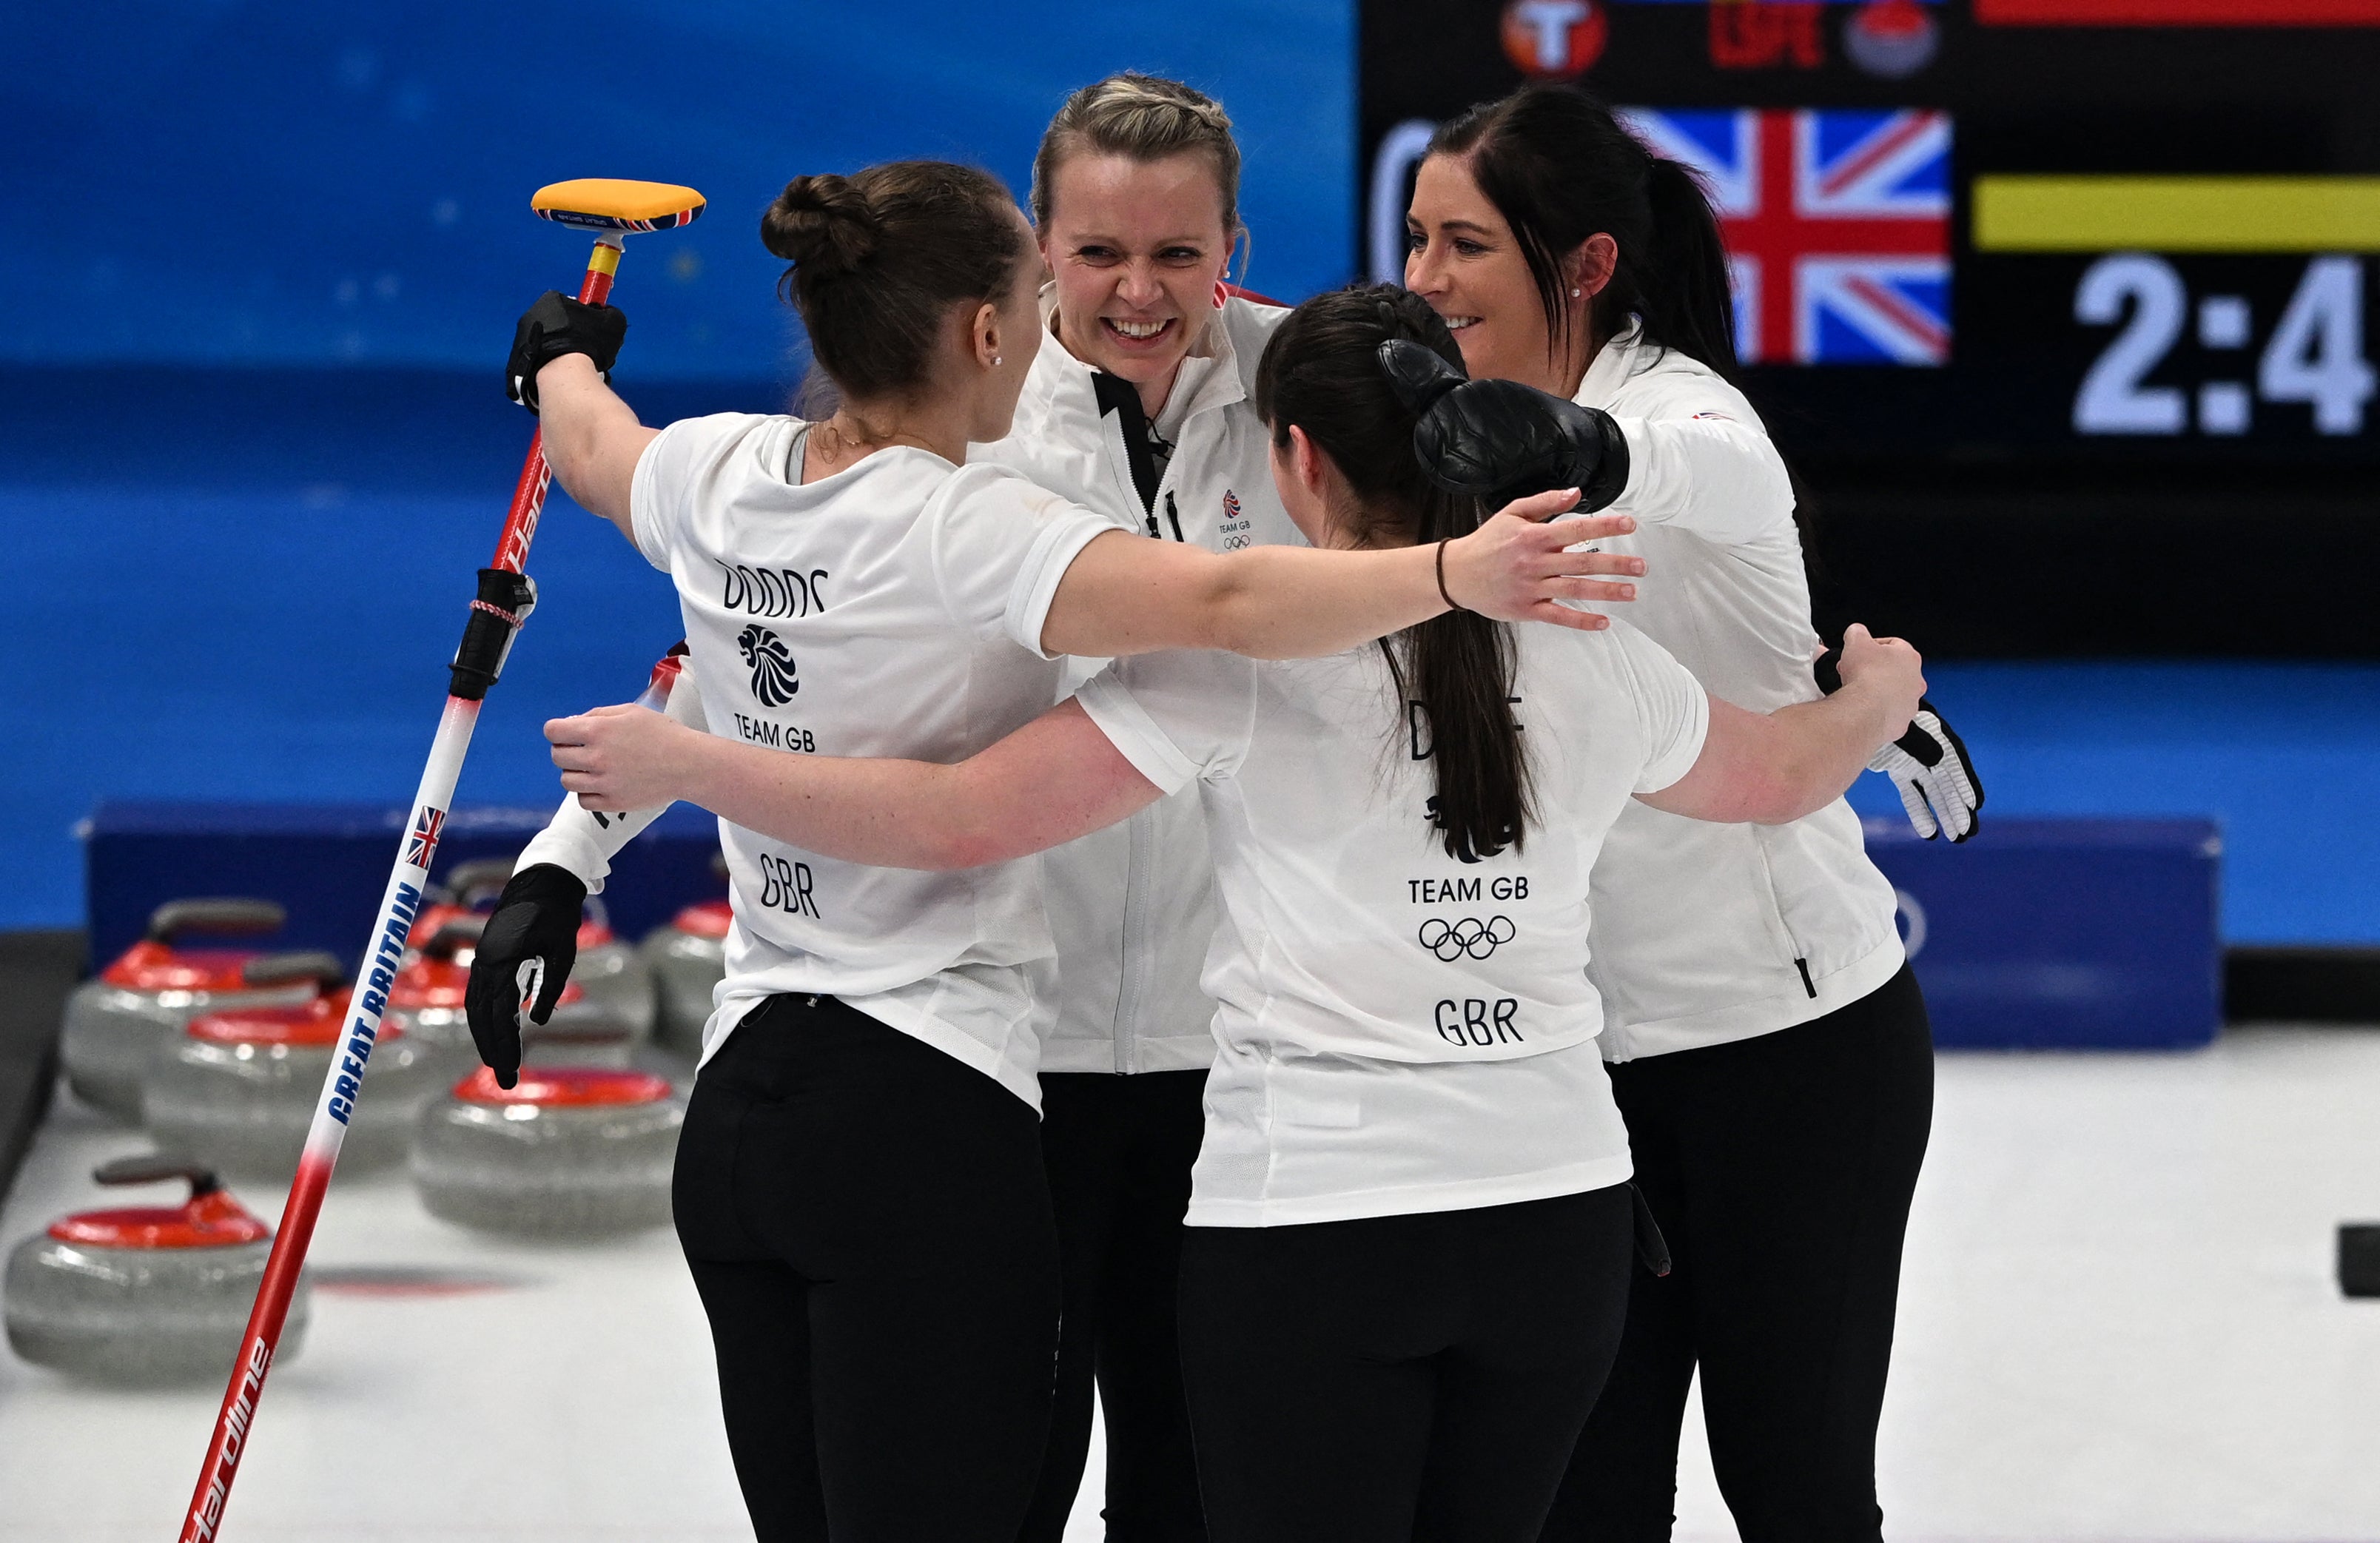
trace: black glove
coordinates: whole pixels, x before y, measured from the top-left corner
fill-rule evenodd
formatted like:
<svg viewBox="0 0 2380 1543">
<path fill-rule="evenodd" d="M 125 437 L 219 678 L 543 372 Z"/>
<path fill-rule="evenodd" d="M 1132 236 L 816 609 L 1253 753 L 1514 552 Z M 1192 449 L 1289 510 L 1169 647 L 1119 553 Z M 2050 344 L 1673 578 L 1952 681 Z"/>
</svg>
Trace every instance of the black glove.
<svg viewBox="0 0 2380 1543">
<path fill-rule="evenodd" d="M 1628 482 L 1630 461 L 1627 443 L 1611 415 L 1508 380 L 1468 380 L 1430 348 L 1407 339 L 1391 339 L 1379 345 L 1380 362 L 1399 397 L 1416 416 L 1415 452 L 1427 476 L 1450 492 L 1484 499 L 1492 508 L 1530 494 L 1575 485 L 1581 492 L 1577 511 L 1589 514 L 1614 503 Z"/>
<path fill-rule="evenodd" d="M 531 1024 L 546 1024 L 567 982 L 576 956 L 576 942 L 588 890 L 580 880 L 557 865 L 538 864 L 515 873 L 505 885 L 478 941 L 466 993 L 467 1019 L 480 1057 L 504 1088 L 515 1086 L 521 1059 L 520 1015 L 526 1004 Z"/>
<path fill-rule="evenodd" d="M 1921 698 L 1918 711 L 1902 736 L 1881 748 L 1866 765 L 1892 779 L 1912 827 L 1921 837 L 1931 841 L 1947 830 L 1954 844 L 1971 838 L 1979 831 L 1979 809 L 1985 798 L 1981 782 L 1962 740 L 1938 714 L 1929 699 Z M 1814 663 L 1814 674 L 1822 690 L 1829 696 L 1842 686 L 1838 666 L 1841 650 L 1830 649 Z"/>
<path fill-rule="evenodd" d="M 539 407 L 535 384 L 536 372 L 546 363 L 570 353 L 589 356 L 608 383 L 628 324 L 623 311 L 607 305 L 590 305 L 549 290 L 524 313 L 518 323 L 506 369 L 506 387 L 509 397 L 535 413 Z"/>
</svg>

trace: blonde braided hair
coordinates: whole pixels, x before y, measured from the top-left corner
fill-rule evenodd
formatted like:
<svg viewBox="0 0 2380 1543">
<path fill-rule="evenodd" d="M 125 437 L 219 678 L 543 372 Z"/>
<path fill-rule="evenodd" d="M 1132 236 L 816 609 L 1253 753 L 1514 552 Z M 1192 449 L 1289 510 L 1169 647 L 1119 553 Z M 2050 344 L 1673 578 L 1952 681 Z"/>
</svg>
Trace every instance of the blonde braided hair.
<svg viewBox="0 0 2380 1543">
<path fill-rule="evenodd" d="M 1054 176 L 1066 158 L 1078 152 L 1123 156 L 1137 162 L 1154 162 L 1186 153 L 1203 154 L 1210 160 L 1221 196 L 1222 228 L 1232 237 L 1241 232 L 1237 211 L 1241 157 L 1227 113 L 1213 98 L 1183 82 L 1126 70 L 1079 89 L 1069 96 L 1046 130 L 1034 160 L 1030 204 L 1037 226 L 1046 226 L 1050 217 Z"/>
</svg>

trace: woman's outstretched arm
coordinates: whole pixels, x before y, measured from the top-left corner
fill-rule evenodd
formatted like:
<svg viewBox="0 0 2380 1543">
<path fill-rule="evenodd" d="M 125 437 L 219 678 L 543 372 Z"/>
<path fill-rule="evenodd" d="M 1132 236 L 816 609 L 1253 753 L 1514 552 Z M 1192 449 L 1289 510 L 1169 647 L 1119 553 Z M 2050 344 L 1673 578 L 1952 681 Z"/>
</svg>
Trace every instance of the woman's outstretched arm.
<svg viewBox="0 0 2380 1543">
<path fill-rule="evenodd" d="M 1060 581 L 1040 637 L 1046 652 L 1112 658 L 1168 649 L 1215 649 L 1265 660 L 1332 655 L 1436 616 L 1453 603 L 1500 620 L 1545 622 L 1587 631 L 1609 626 L 1608 617 L 1561 605 L 1560 601 L 1623 601 L 1633 598 L 1633 586 L 1595 577 L 1642 574 L 1642 560 L 1620 554 L 1564 549 L 1635 529 L 1625 516 L 1545 523 L 1577 502 L 1573 488 L 1517 500 L 1466 536 L 1444 543 L 1442 594 L 1438 546 L 1353 552 L 1268 545 L 1220 555 L 1178 542 L 1152 542 L 1118 531 L 1085 545 Z"/>
<path fill-rule="evenodd" d="M 739 826 L 818 855 L 876 867 L 952 870 L 1009 860 L 1058 845 L 1128 817 L 1161 796 L 1071 699 L 968 759 L 953 766 L 902 759 L 841 759 L 764 748 L 686 727 L 647 709 L 620 705 L 548 723 L 545 731 L 565 785 L 589 810 L 626 810 L 678 800 L 692 802 Z"/>
<path fill-rule="evenodd" d="M 1657 792 L 1636 796 L 1641 801 L 1669 812 L 1716 822 L 1788 823 L 1822 808 L 1842 796 L 1877 749 L 1905 732 L 1925 691 L 1920 655 L 1901 638 L 1876 638 L 1855 623 L 1846 632 L 1841 662 L 1843 688 L 1830 696 L 1760 715 L 1711 698 L 1707 733 L 1699 757 L 1682 779 Z"/>
</svg>

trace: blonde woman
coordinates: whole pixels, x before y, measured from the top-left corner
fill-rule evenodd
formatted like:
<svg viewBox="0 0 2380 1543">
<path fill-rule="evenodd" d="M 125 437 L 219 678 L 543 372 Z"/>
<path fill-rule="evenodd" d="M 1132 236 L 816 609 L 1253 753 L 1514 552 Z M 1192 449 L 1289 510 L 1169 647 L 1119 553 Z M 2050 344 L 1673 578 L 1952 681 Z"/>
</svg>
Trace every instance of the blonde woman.
<svg viewBox="0 0 2380 1543">
<path fill-rule="evenodd" d="M 1204 1537 L 1181 1380 L 1174 1304 L 1183 1221 L 1200 1138 L 1214 1007 L 1198 980 L 1217 921 L 1203 813 L 1187 789 L 1045 856 L 1046 895 L 1060 961 L 1057 1012 L 1042 1052 L 1043 1144 L 1060 1238 L 1065 1304 L 1050 1439 L 1022 1543 L 1059 1543 L 1083 1474 L 1097 1382 L 1106 1443 L 1105 1521 L 1116 1543 L 1194 1543 Z M 1241 159 L 1227 114 L 1213 99 L 1180 82 L 1123 72 L 1075 91 L 1054 115 L 1036 154 L 1030 208 L 1049 280 L 1038 299 L 1045 330 L 1009 436 L 970 454 L 1006 465 L 1152 539 L 1222 552 L 1302 539 L 1282 510 L 1268 469 L 1268 435 L 1250 407 L 1256 362 L 1286 310 L 1232 292 L 1225 280 L 1244 232 L 1238 208 Z"/>
</svg>

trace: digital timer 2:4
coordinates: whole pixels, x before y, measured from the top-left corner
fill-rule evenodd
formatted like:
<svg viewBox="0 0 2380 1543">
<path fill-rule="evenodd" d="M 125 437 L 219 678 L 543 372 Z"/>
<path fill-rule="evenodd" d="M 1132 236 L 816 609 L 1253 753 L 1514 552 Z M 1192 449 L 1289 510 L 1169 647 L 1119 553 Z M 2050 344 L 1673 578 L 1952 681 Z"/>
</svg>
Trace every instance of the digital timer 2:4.
<svg viewBox="0 0 2380 1543">
<path fill-rule="evenodd" d="M 2362 176 L 2098 176 L 1985 174 L 1973 182 L 1973 241 L 1977 253 L 2091 256 L 2073 293 L 2072 319 L 2087 328 L 2117 327 L 2082 374 L 2073 400 L 2070 425 L 2078 435 L 2246 435 L 2258 427 L 2258 405 L 2304 407 L 2316 435 L 2361 435 L 2376 383 L 2364 343 L 2362 252 L 2380 251 L 2380 177 Z M 2154 381 L 2193 323 L 2200 380 L 2192 387 Z M 2258 300 L 2275 320 L 2259 350 L 2255 334 Z M 2202 279 L 2193 311 L 2192 293 L 2177 257 Z M 2278 298 L 2285 273 L 2294 281 L 2285 302 Z"/>
<path fill-rule="evenodd" d="M 2236 353 L 2241 366 L 2238 377 L 2201 381 L 2192 397 L 2178 385 L 2146 383 L 2191 324 L 2192 301 L 2182 275 L 2168 259 L 2142 251 L 2103 256 L 2084 272 L 2074 294 L 2073 319 L 2088 327 L 2121 325 L 2083 375 L 2072 407 L 2072 429 L 2082 435 L 2247 434 L 2253 424 L 2255 403 L 2307 405 L 2314 431 L 2325 435 L 2355 435 L 2364 431 L 2366 405 L 2375 391 L 2375 372 L 2364 356 L 2362 262 L 2353 256 L 2335 254 L 2312 258 L 2250 371 L 2253 327 L 2250 298 L 2239 294 L 2202 294 L 2195 306 L 2195 338 L 2201 349 L 2217 357 Z"/>
</svg>

